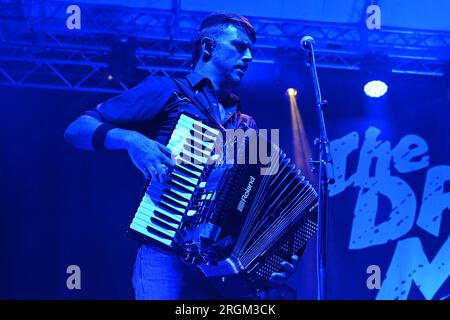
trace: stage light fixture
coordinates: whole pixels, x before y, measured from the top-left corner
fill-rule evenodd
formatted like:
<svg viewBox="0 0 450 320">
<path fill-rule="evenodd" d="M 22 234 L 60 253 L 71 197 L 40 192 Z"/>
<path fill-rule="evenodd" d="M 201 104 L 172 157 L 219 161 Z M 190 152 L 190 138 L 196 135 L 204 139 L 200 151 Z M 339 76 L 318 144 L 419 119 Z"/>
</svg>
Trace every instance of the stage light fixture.
<svg viewBox="0 0 450 320">
<path fill-rule="evenodd" d="M 387 93 L 389 85 L 389 81 L 391 77 L 392 69 L 392 63 L 390 58 L 381 54 L 371 53 L 364 56 L 361 62 L 360 69 L 364 91 L 367 96 L 373 98 L 379 98 L 383 96 Z"/>
<path fill-rule="evenodd" d="M 388 91 L 388 87 L 386 83 L 380 80 L 373 80 L 368 82 L 367 82 L 364 87 L 364 92 L 365 92 L 367 96 L 374 98 L 378 98 L 382 96 Z"/>
<path fill-rule="evenodd" d="M 137 46 L 137 40 L 133 37 L 128 37 L 122 36 L 117 38 L 111 47 L 111 49 L 107 56 L 108 66 L 108 80 L 124 81 L 128 80 L 136 69 L 137 65 L 137 59 L 135 55 Z"/>
<path fill-rule="evenodd" d="M 296 96 L 298 92 L 296 89 L 292 88 L 288 88 L 286 91 L 286 94 L 289 96 Z"/>
</svg>

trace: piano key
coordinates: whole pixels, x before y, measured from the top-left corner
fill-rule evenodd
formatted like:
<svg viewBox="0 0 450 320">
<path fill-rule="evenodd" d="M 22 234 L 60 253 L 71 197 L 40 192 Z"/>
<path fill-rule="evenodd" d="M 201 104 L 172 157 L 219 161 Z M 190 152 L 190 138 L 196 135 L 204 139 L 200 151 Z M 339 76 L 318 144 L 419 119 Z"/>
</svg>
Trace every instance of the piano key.
<svg viewBox="0 0 450 320">
<path fill-rule="evenodd" d="M 178 122 L 184 124 L 188 126 L 193 126 L 203 129 L 201 130 L 206 130 L 213 129 L 204 123 L 201 121 L 193 119 L 189 119 L 188 117 L 181 116 Z"/>
<path fill-rule="evenodd" d="M 217 135 L 221 132 L 220 131 L 211 127 L 207 125 L 203 122 L 196 120 L 192 121 L 191 118 L 187 117 L 187 116 L 182 114 L 180 118 L 180 121 L 186 123 L 188 123 L 192 125 L 196 125 L 202 128 L 207 130 L 212 133 L 212 134 Z"/>
<path fill-rule="evenodd" d="M 176 150 L 180 149 L 185 146 L 193 146 L 202 147 L 206 150 L 210 152 L 214 147 L 214 143 L 212 142 L 203 140 L 198 137 L 192 136 L 188 131 L 184 131 L 180 130 L 181 131 L 177 131 L 178 136 L 180 137 L 171 138 L 167 146 L 174 154 L 178 153 Z"/>
<path fill-rule="evenodd" d="M 157 236 L 162 239 L 166 239 L 170 241 L 164 243 L 167 244 L 171 245 L 174 237 L 175 237 L 176 231 L 166 229 L 161 227 L 156 224 L 152 223 L 147 223 L 137 217 L 135 217 L 132 222 L 134 225 L 142 227 L 148 234 L 152 234 Z"/>
<path fill-rule="evenodd" d="M 187 147 L 195 147 L 200 148 L 205 152 L 210 152 L 214 149 L 215 145 L 214 142 L 207 141 L 203 139 L 203 140 L 198 139 L 198 137 L 190 136 L 188 136 L 181 142 L 178 141 L 179 144 L 184 144 L 186 148 Z M 175 141 L 173 142 L 178 142 L 176 141 Z"/>
<path fill-rule="evenodd" d="M 169 179 L 165 185 L 164 188 L 164 192 L 170 191 L 187 200 L 191 199 L 195 189 L 185 190 L 189 188 L 187 188 L 183 185 L 182 185 L 171 183 L 173 179 Z"/>
<path fill-rule="evenodd" d="M 174 140 L 189 138 L 193 137 L 203 142 L 207 143 L 214 143 L 214 141 L 218 138 L 210 135 L 206 132 L 201 131 L 196 128 L 186 126 L 182 124 L 177 124 L 171 136 L 171 141 L 173 137 Z"/>
<path fill-rule="evenodd" d="M 220 133 L 220 131 L 210 127 L 201 122 L 187 118 L 188 117 L 180 117 L 180 119 L 177 123 L 177 127 L 182 128 L 186 130 L 195 132 L 213 141 L 215 140 Z"/>
<path fill-rule="evenodd" d="M 177 170 L 190 175 L 194 177 L 195 178 L 199 178 L 202 174 L 202 173 L 187 167 L 188 166 L 183 165 L 179 164 L 181 165 L 176 165 Z"/>
<path fill-rule="evenodd" d="M 150 212 L 152 212 L 159 209 L 165 209 L 160 207 L 163 203 L 166 207 L 168 206 L 167 214 L 169 217 L 177 221 L 179 221 L 182 217 L 186 208 L 179 207 L 175 205 L 173 205 L 169 203 L 162 198 L 160 198 L 157 203 L 158 204 L 151 203 L 147 203 L 144 199 L 139 206 L 144 208 Z"/>
<path fill-rule="evenodd" d="M 149 187 L 146 192 L 148 193 L 152 191 L 155 194 L 159 194 L 159 195 L 165 192 L 168 188 L 168 184 L 170 181 L 170 177 L 168 177 L 168 178 L 164 183 L 160 183 L 158 182 L 160 181 L 154 181 L 159 183 L 154 183 L 151 188 Z M 176 189 L 181 192 L 184 192 L 178 188 L 174 187 Z"/>
<path fill-rule="evenodd" d="M 183 165 L 199 172 L 202 173 L 204 169 L 204 166 L 199 164 L 195 164 L 187 161 L 181 157 L 179 156 L 178 156 L 174 158 L 174 163 L 175 161 L 176 165 Z"/>
<path fill-rule="evenodd" d="M 196 183 L 198 182 L 201 176 L 201 172 L 200 174 L 194 170 L 193 170 L 182 165 L 176 165 L 170 173 L 170 174 L 175 173 L 184 177 L 188 179 L 190 179 Z"/>
<path fill-rule="evenodd" d="M 181 189 L 177 186 L 169 186 L 171 179 L 170 175 L 167 180 L 166 180 L 164 184 L 158 183 L 147 189 L 146 194 L 147 194 L 159 197 L 164 193 L 170 190 L 171 190 L 175 193 L 176 193 L 181 197 L 187 200 L 191 199 L 192 193 L 193 192 L 188 192 L 184 189 Z"/>
<path fill-rule="evenodd" d="M 154 224 L 150 221 L 145 221 L 140 215 L 136 215 L 134 219 L 133 218 L 133 222 L 137 224 L 147 228 L 151 228 L 165 235 L 166 235 L 172 239 L 175 236 L 176 232 L 176 231 L 166 229 L 155 224 Z"/>
<path fill-rule="evenodd" d="M 195 191 L 196 185 L 193 183 L 184 179 L 184 177 L 179 175 L 174 172 L 173 171 L 170 175 L 170 180 L 169 184 L 175 185 L 177 187 L 184 189 L 188 192 L 194 193 Z"/>
<path fill-rule="evenodd" d="M 184 144 L 183 149 L 182 147 L 181 151 L 186 150 L 192 152 L 199 155 L 199 156 L 208 157 L 211 155 L 212 148 L 211 148 L 194 143 L 195 144 L 186 143 L 188 144 Z"/>
<path fill-rule="evenodd" d="M 137 211 L 135 217 L 140 219 L 149 226 L 151 225 L 155 225 L 168 231 L 177 231 L 179 226 L 179 224 L 173 221 L 166 218 L 161 217 L 157 215 L 149 215 L 149 214 L 145 212 Z M 157 220 L 161 220 L 162 221 L 156 222 L 155 218 L 157 218 Z M 161 232 L 163 231 L 158 231 Z"/>
<path fill-rule="evenodd" d="M 161 219 L 163 219 L 170 223 L 177 225 L 177 229 L 179 227 L 183 219 L 183 217 L 182 215 L 174 214 L 169 213 L 168 211 L 163 208 L 159 208 L 153 211 L 153 215 Z M 173 219 L 176 218 L 176 220 Z"/>
<path fill-rule="evenodd" d="M 166 225 L 171 228 L 177 230 L 180 224 L 175 222 L 172 222 L 167 219 L 167 220 L 160 217 L 156 214 L 155 215 L 156 211 L 151 214 L 145 211 L 146 210 L 139 209 L 136 214 L 142 217 L 147 217 L 145 218 L 149 220 L 147 221 L 151 221 L 151 219 L 155 218 L 159 220 Z"/>
<path fill-rule="evenodd" d="M 153 206 L 148 204 L 149 203 L 141 202 L 141 204 L 138 210 L 142 208 L 145 212 L 153 213 L 154 211 L 158 211 L 162 214 L 175 221 L 180 222 L 182 219 L 182 215 L 176 213 L 172 213 L 164 209 L 157 206 Z"/>
<path fill-rule="evenodd" d="M 181 201 L 175 200 L 177 199 L 166 194 L 163 194 L 160 199 L 160 201 L 159 203 L 163 202 L 166 204 L 170 204 L 172 207 L 177 208 L 182 211 L 182 213 L 183 215 L 187 208 L 187 202 L 185 207 L 185 205 L 183 205 L 183 201 Z"/>
<path fill-rule="evenodd" d="M 132 222 L 130 226 L 130 228 L 141 234 L 151 238 L 171 248 L 172 242 L 174 240 L 166 239 L 148 231 L 147 228 L 139 224 Z"/>
<path fill-rule="evenodd" d="M 205 135 L 203 131 L 201 129 L 186 125 L 182 123 L 178 123 L 175 127 L 174 131 L 171 136 L 171 137 L 178 138 L 181 136 L 184 138 L 189 137 L 193 137 L 193 136 L 203 141 L 215 141 L 215 139 L 211 139 L 211 136 L 207 134 Z"/>
<path fill-rule="evenodd" d="M 151 217 L 151 222 L 155 225 L 157 225 L 163 228 L 170 228 L 170 229 L 175 231 L 175 233 L 178 229 L 179 225 L 171 223 L 166 220 L 155 215 L 156 216 Z"/>
<path fill-rule="evenodd" d="M 169 188 L 163 193 L 169 194 L 175 197 L 175 198 L 179 198 L 189 202 L 190 200 L 191 202 L 192 194 L 186 192 L 182 192 L 173 188 Z"/>
<path fill-rule="evenodd" d="M 193 186 L 196 186 L 198 182 L 198 179 L 194 178 L 192 178 L 185 176 L 181 174 L 175 170 L 171 172 L 170 176 L 174 179 L 179 179 L 183 182 L 187 183 Z"/>
<path fill-rule="evenodd" d="M 186 185 L 179 181 L 174 179 L 171 179 L 168 183 L 168 184 L 179 188 L 188 192 L 193 193 L 195 191 L 195 187 Z"/>
<path fill-rule="evenodd" d="M 176 134 L 174 135 L 176 138 L 180 131 L 181 132 L 183 132 L 183 136 L 186 137 L 195 137 L 203 141 L 208 141 L 212 142 L 215 141 L 216 137 L 212 135 L 211 135 L 207 132 L 203 131 L 201 128 L 197 127 L 190 126 L 182 123 L 178 123 L 175 128 L 174 133 Z M 175 132 L 175 130 L 179 131 L 179 132 Z"/>
<path fill-rule="evenodd" d="M 185 149 L 179 149 L 179 150 L 172 151 L 178 156 L 174 159 L 180 159 L 178 160 L 177 160 L 176 164 L 180 162 L 180 161 L 189 163 L 193 163 L 199 165 L 201 165 L 207 163 L 207 160 L 209 156 L 207 157 L 202 157 L 202 153 L 193 154 L 193 153 Z"/>
<path fill-rule="evenodd" d="M 188 204 L 188 202 L 177 199 L 170 195 L 166 193 L 161 196 L 161 198 L 162 198 L 170 200 L 174 202 L 178 205 L 184 208 L 187 208 Z"/>
<path fill-rule="evenodd" d="M 160 187 L 154 192 L 160 195 L 167 193 L 170 193 L 175 195 L 189 202 L 192 197 L 192 193 L 184 191 L 179 188 L 175 186 L 169 186 L 167 182 L 166 185 Z"/>
<path fill-rule="evenodd" d="M 161 199 L 159 203 L 157 204 L 160 206 L 162 206 L 166 208 L 170 211 L 170 210 L 174 210 L 175 211 L 174 214 L 177 212 L 182 215 L 183 215 L 186 210 L 186 208 L 179 207 L 176 205 L 171 203 L 164 199 Z"/>
<path fill-rule="evenodd" d="M 209 158 L 211 154 L 211 150 L 203 150 L 196 147 L 195 146 L 185 145 L 177 144 L 179 145 L 172 145 L 172 142 L 169 142 L 168 147 L 171 151 L 173 154 L 178 155 L 184 152 L 193 152 L 196 156 L 201 157 Z"/>
<path fill-rule="evenodd" d="M 206 164 L 208 160 L 208 158 L 199 156 L 199 155 L 194 154 L 191 152 L 184 150 L 180 153 L 180 155 L 185 161 L 197 164 Z"/>
</svg>

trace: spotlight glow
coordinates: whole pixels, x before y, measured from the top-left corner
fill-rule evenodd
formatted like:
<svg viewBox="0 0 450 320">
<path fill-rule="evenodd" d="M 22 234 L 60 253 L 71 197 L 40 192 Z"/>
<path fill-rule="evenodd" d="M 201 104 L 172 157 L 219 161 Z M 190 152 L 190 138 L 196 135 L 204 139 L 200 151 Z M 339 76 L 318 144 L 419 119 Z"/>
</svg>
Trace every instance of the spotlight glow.
<svg viewBox="0 0 450 320">
<path fill-rule="evenodd" d="M 300 168 L 305 168 L 306 170 L 302 173 L 311 180 L 315 180 L 310 174 L 310 167 L 309 160 L 312 154 L 311 151 L 309 139 L 308 139 L 301 115 L 298 107 L 296 93 L 297 95 L 297 90 L 291 88 L 286 91 L 290 104 L 291 113 L 292 133 L 292 141 L 294 149 L 294 157 L 296 165 Z"/>
<path fill-rule="evenodd" d="M 369 82 L 364 86 L 364 92 L 365 92 L 367 96 L 374 98 L 378 98 L 382 96 L 387 92 L 388 88 L 387 84 L 382 81 L 378 80 L 374 80 Z"/>
<path fill-rule="evenodd" d="M 296 89 L 292 88 L 288 88 L 286 92 L 288 96 L 296 96 L 298 92 L 297 91 Z"/>
</svg>

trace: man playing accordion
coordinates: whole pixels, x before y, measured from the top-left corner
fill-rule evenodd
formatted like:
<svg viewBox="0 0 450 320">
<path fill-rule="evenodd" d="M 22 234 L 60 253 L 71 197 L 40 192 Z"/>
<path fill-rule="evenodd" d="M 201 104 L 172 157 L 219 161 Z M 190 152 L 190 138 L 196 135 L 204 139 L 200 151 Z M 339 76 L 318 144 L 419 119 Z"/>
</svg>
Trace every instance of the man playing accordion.
<svg viewBox="0 0 450 320">
<path fill-rule="evenodd" d="M 86 112 L 69 125 L 65 132 L 65 140 L 78 148 L 88 150 L 126 150 L 131 160 L 147 179 L 164 182 L 170 169 L 174 166 L 170 150 L 164 145 L 182 108 L 196 108 L 170 77 L 149 77 L 136 87 L 99 105 L 95 108 Z M 202 22 L 195 44 L 193 72 L 178 81 L 198 98 L 204 108 L 199 115 L 227 129 L 235 129 L 243 126 L 257 128 L 253 118 L 242 113 L 239 98 L 230 91 L 239 85 L 252 59 L 252 47 L 255 42 L 255 31 L 247 19 L 236 14 L 212 14 Z M 221 293 L 214 289 L 198 268 L 184 264 L 176 255 L 167 253 L 150 246 L 142 244 L 138 250 L 134 268 L 133 281 L 136 299 L 222 299 Z M 295 298 L 295 292 L 284 284 L 288 276 L 294 272 L 298 257 L 294 255 L 291 262 L 282 262 L 282 272 L 274 272 L 258 298 L 269 299 Z"/>
</svg>

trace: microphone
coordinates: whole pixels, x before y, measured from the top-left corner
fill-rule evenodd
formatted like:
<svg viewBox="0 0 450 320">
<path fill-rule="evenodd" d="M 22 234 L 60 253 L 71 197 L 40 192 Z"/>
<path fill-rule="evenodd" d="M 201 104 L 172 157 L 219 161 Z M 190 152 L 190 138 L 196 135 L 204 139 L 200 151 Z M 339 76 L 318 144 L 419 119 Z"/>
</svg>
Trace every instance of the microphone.
<svg viewBox="0 0 450 320">
<path fill-rule="evenodd" d="M 315 40 L 312 36 L 306 35 L 300 41 L 302 46 L 304 50 L 309 51 L 311 48 L 311 46 L 315 45 Z"/>
</svg>

